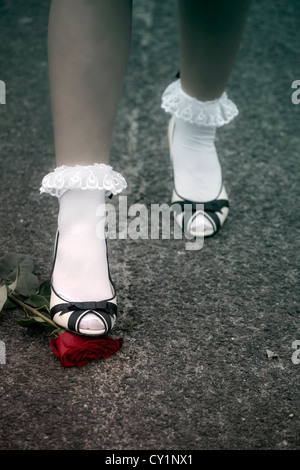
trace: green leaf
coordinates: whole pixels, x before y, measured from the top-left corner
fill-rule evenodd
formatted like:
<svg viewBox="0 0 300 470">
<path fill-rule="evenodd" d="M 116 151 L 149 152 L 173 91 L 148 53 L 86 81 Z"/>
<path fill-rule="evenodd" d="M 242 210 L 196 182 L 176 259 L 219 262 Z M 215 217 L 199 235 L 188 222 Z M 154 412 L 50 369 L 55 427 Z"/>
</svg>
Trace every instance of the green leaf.
<svg viewBox="0 0 300 470">
<path fill-rule="evenodd" d="M 26 327 L 27 327 L 38 324 L 43 324 L 47 325 L 47 322 L 46 322 L 41 318 L 37 316 L 33 317 L 28 318 L 30 319 L 22 320 L 16 320 L 16 322 L 19 326 Z"/>
<path fill-rule="evenodd" d="M 37 294 L 33 294 L 28 298 L 24 300 L 24 304 L 25 303 L 37 309 L 40 309 L 45 308 L 48 312 L 50 308 L 49 305 L 49 299 L 41 295 Z"/>
<path fill-rule="evenodd" d="M 38 292 L 33 294 L 28 298 L 24 300 L 25 303 L 37 309 L 46 309 L 49 313 L 50 307 L 50 303 L 51 287 L 50 282 L 47 280 L 40 284 Z"/>
<path fill-rule="evenodd" d="M 44 303 L 48 311 L 50 309 L 50 305 L 51 289 L 51 285 L 49 280 L 46 280 L 40 284 L 38 295 L 44 298 Z"/>
<path fill-rule="evenodd" d="M 14 291 L 16 289 L 19 277 L 20 269 L 19 262 L 17 266 L 17 271 L 15 281 L 12 283 L 8 285 L 8 288 L 12 291 Z"/>
<path fill-rule="evenodd" d="M 8 297 L 6 302 L 3 308 L 4 309 L 16 308 L 17 306 L 16 302 L 15 302 L 11 299 Z M 15 292 L 13 292 L 15 298 L 21 301 L 23 301 L 24 297 L 20 295 Z M 11 293 L 13 293 L 12 292 L 8 292 L 8 294 Z"/>
<path fill-rule="evenodd" d="M 50 281 L 48 280 L 42 282 L 39 288 L 39 294 L 50 300 L 51 290 L 51 288 Z"/>
<path fill-rule="evenodd" d="M 7 309 L 16 308 L 16 303 L 11 300 L 8 297 L 4 305 L 2 310 Z"/>
<path fill-rule="evenodd" d="M 19 274 L 28 273 L 33 273 L 34 269 L 34 263 L 33 258 L 29 255 L 23 254 L 11 253 L 5 255 L 0 262 L 0 278 L 9 282 L 14 282 L 17 276 L 18 267 L 19 265 Z"/>
<path fill-rule="evenodd" d="M 5 286 L 1 286 L 0 289 L 0 311 L 1 311 L 5 304 L 7 300 L 7 287 Z"/>
<path fill-rule="evenodd" d="M 15 292 L 27 298 L 31 296 L 32 295 L 37 293 L 39 288 L 39 283 L 38 278 L 34 274 L 29 272 L 24 272 L 26 273 L 20 273 L 15 290 Z"/>
</svg>

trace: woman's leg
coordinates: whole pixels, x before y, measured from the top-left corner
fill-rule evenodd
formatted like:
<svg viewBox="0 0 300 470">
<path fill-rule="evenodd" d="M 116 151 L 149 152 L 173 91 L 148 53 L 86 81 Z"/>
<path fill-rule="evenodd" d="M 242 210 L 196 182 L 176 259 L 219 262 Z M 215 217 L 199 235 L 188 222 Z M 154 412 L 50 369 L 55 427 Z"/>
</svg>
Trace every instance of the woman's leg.
<svg viewBox="0 0 300 470">
<path fill-rule="evenodd" d="M 174 174 L 174 183 L 177 194 L 184 199 L 200 202 L 207 202 L 215 199 L 219 195 L 222 185 L 222 172 L 214 141 L 217 128 L 229 122 L 238 112 L 235 106 L 224 93 L 241 40 L 251 0 L 178 0 L 180 43 L 180 83 L 176 83 L 166 90 L 166 100 L 170 100 L 165 108 L 173 109 L 176 119 L 171 150 L 172 154 Z M 197 224 L 210 230 L 213 226 L 209 220 L 200 216 L 193 223 L 193 229 L 196 230 Z M 176 106 L 172 108 L 172 100 L 175 93 L 177 100 Z"/>
<path fill-rule="evenodd" d="M 105 188 L 109 190 L 112 183 L 114 193 L 120 192 L 126 185 L 121 175 L 117 174 L 108 166 L 113 130 L 130 49 L 132 0 L 52 0 L 49 19 L 48 45 L 49 57 L 49 73 L 57 169 L 43 180 L 44 192 L 53 192 L 56 188 L 59 201 L 58 230 L 59 236 L 56 259 L 53 275 L 53 285 L 57 293 L 65 300 L 76 302 L 99 301 L 113 297 L 109 279 L 104 232 L 105 216 L 96 216 L 97 209 L 105 204 Z M 81 328 L 98 329 L 100 320 L 90 314 L 82 320 Z"/>
<path fill-rule="evenodd" d="M 131 30 L 131 0 L 52 0 L 49 20 L 48 39 L 49 73 L 57 166 L 64 165 L 86 165 L 96 163 L 108 163 L 114 124 L 119 100 L 129 55 Z"/>
<path fill-rule="evenodd" d="M 201 101 L 215 100 L 221 96 L 226 87 L 241 40 L 251 0 L 178 0 L 180 40 L 180 72 L 182 87 L 185 92 Z"/>
</svg>

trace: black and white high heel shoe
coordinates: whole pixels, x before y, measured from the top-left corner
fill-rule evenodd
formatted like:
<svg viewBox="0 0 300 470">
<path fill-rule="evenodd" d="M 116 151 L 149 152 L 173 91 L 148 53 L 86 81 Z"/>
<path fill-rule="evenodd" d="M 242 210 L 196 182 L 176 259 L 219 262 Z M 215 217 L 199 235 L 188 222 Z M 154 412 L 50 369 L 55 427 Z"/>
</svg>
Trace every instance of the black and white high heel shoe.
<svg viewBox="0 0 300 470">
<path fill-rule="evenodd" d="M 58 326 L 74 334 L 89 336 L 102 336 L 109 333 L 115 324 L 117 317 L 117 309 L 116 290 L 109 273 L 109 278 L 111 285 L 113 294 L 112 297 L 106 300 L 91 302 L 71 302 L 64 299 L 55 291 L 52 280 L 56 257 L 59 235 L 57 231 L 55 246 L 54 258 L 51 275 L 50 315 L 54 323 Z M 93 314 L 101 320 L 104 326 L 104 329 L 84 329 L 80 327 L 80 321 L 88 314 Z"/>
<path fill-rule="evenodd" d="M 229 209 L 229 202 L 227 193 L 224 184 L 223 184 L 220 192 L 216 199 L 208 202 L 194 201 L 190 201 L 181 197 L 177 194 L 173 181 L 173 188 L 171 202 L 175 205 L 174 209 L 176 221 L 184 233 L 187 233 L 193 237 L 208 237 L 213 235 L 218 232 L 223 225 L 228 215 Z M 172 116 L 169 122 L 168 129 L 168 136 L 171 162 L 173 168 L 173 165 L 171 147 L 173 136 L 176 117 Z M 198 215 L 201 215 L 209 221 L 209 224 L 205 224 L 201 230 L 192 229 L 192 225 Z M 176 210 L 176 204 L 179 209 L 181 210 Z M 202 205 L 200 210 L 199 207 L 200 203 Z"/>
<path fill-rule="evenodd" d="M 68 228 L 74 219 L 76 225 L 94 230 L 93 235 L 94 244 L 99 229 L 104 231 L 104 216 L 97 212 L 105 203 L 105 197 L 119 194 L 128 186 L 122 174 L 113 170 L 112 166 L 102 163 L 96 163 L 89 165 L 59 166 L 43 177 L 40 193 L 44 193 L 57 197 L 59 202 L 58 226 Z M 100 301 L 72 301 L 72 294 L 66 298 L 62 298 L 67 294 L 61 294 L 56 291 L 53 284 L 55 263 L 58 262 L 58 246 L 59 230 L 58 228 L 54 248 L 54 259 L 51 274 L 51 281 L 50 312 L 52 319 L 56 325 L 73 333 L 89 336 L 99 336 L 108 334 L 115 324 L 117 316 L 117 310 L 116 289 L 110 277 L 107 248 L 104 254 L 101 248 L 98 253 L 106 257 L 107 265 L 107 272 L 105 267 L 105 286 L 102 292 L 107 292 L 110 297 Z M 74 278 L 74 289 L 80 288 L 82 282 L 87 282 L 86 289 L 82 288 L 82 292 L 87 291 L 89 300 L 92 296 L 91 292 L 101 292 L 101 286 L 91 286 L 91 278 L 87 280 L 89 270 L 88 265 L 90 261 L 85 265 L 80 266 L 80 257 L 76 257 L 89 243 L 83 235 L 80 244 L 69 251 L 70 261 L 78 259 L 78 266 L 68 265 L 66 272 L 67 279 L 66 284 Z M 65 234 L 60 228 L 61 241 L 66 243 Z M 93 280 L 94 272 L 98 272 L 98 279 L 102 279 L 99 270 L 95 269 L 91 274 Z M 88 261 L 93 258 L 92 248 L 87 257 Z M 65 272 L 60 265 L 61 273 Z M 64 275 L 59 279 L 64 281 Z M 81 235 L 79 230 L 79 240 Z"/>
</svg>

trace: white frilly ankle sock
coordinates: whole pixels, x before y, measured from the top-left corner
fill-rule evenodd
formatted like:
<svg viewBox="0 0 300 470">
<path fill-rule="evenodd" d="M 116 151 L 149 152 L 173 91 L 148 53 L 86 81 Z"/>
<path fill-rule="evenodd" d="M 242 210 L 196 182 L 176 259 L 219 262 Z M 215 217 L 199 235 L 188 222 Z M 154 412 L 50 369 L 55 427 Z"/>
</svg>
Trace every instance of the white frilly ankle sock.
<svg viewBox="0 0 300 470">
<path fill-rule="evenodd" d="M 109 269 L 107 261 L 107 251 L 104 231 L 105 225 L 105 196 L 109 193 L 115 194 L 122 191 L 126 186 L 125 180 L 120 174 L 115 172 L 108 165 L 97 164 L 88 166 L 60 167 L 44 177 L 42 184 L 41 191 L 57 196 L 59 200 L 58 231 L 59 235 L 56 258 L 52 279 L 53 286 L 56 292 L 65 300 L 78 302 L 99 301 L 112 298 L 114 294 L 109 277 Z M 101 329 L 105 326 L 98 317 L 92 314 L 88 314 L 80 321 L 80 329 Z"/>
<path fill-rule="evenodd" d="M 222 172 L 215 144 L 216 129 L 228 123 L 239 113 L 233 102 L 229 100 L 225 92 L 218 100 L 202 102 L 186 94 L 182 89 L 180 78 L 169 85 L 162 96 L 162 108 L 176 117 L 173 138 L 171 146 L 175 190 L 181 198 L 197 202 L 206 202 L 216 199 L 222 187 Z M 197 231 L 197 226 L 207 228 L 212 227 L 206 217 L 198 215 L 192 223 L 191 229 Z"/>
</svg>

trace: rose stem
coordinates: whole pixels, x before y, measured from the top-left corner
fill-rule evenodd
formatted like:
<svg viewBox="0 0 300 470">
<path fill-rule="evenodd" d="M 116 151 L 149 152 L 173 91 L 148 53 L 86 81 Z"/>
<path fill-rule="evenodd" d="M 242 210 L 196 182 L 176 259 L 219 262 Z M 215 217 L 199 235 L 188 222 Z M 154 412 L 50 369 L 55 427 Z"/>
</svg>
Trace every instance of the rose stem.
<svg viewBox="0 0 300 470">
<path fill-rule="evenodd" d="M 57 325 L 51 320 L 42 314 L 37 310 L 29 306 L 18 299 L 12 294 L 10 293 L 9 292 L 8 296 L 10 299 L 16 303 L 21 306 L 25 309 L 29 311 L 35 315 L 40 317 L 41 318 L 45 321 L 57 328 Z"/>
</svg>

